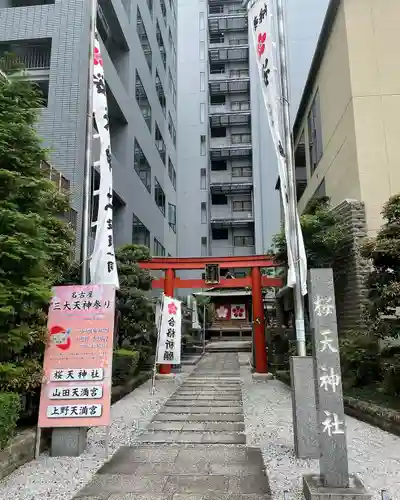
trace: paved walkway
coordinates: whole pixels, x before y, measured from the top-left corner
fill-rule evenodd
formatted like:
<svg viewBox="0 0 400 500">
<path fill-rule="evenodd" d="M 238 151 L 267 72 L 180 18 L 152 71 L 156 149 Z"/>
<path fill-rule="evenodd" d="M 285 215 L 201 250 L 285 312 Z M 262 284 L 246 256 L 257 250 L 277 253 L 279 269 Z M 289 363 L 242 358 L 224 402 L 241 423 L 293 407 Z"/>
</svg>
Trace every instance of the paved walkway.
<svg viewBox="0 0 400 500">
<path fill-rule="evenodd" d="M 133 446 L 121 448 L 110 461 L 102 467 L 89 485 L 80 491 L 75 498 L 125 500 L 270 500 L 270 490 L 260 449 L 247 447 L 244 430 L 239 360 L 236 353 L 214 353 L 204 356 L 194 371 L 154 418 L 148 429 Z"/>
</svg>

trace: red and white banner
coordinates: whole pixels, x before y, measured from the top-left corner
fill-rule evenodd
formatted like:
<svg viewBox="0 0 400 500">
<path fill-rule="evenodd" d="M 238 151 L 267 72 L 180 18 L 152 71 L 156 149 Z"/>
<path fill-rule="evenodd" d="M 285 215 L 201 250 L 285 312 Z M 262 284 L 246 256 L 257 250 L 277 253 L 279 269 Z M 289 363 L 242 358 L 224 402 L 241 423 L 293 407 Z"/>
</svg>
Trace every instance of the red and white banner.
<svg viewBox="0 0 400 500">
<path fill-rule="evenodd" d="M 281 93 L 279 81 L 279 71 L 276 62 L 276 55 L 277 45 L 274 38 L 273 27 L 273 1 L 254 0 L 248 11 L 249 25 L 253 35 L 253 44 L 258 67 L 264 101 L 267 112 L 272 137 L 275 147 L 277 156 L 280 181 L 282 202 L 284 211 L 284 226 L 287 245 L 288 263 L 288 272 L 287 285 L 293 288 L 296 284 L 296 278 L 292 247 L 293 243 L 289 229 L 289 197 L 286 158 L 282 140 L 281 105 Z M 299 243 L 302 292 L 304 296 L 307 292 L 307 261 L 299 218 L 297 213 L 297 223 L 299 230 Z"/>
<path fill-rule="evenodd" d="M 94 49 L 93 94 L 93 112 L 100 138 L 100 160 L 99 164 L 100 178 L 98 212 L 94 249 L 90 261 L 90 273 L 91 283 L 98 284 L 110 284 L 119 289 L 119 282 L 116 263 L 113 230 L 113 191 L 112 162 L 110 141 L 109 120 L 107 109 L 106 85 L 104 76 L 103 61 L 100 50 L 99 37 L 96 30 Z"/>
</svg>

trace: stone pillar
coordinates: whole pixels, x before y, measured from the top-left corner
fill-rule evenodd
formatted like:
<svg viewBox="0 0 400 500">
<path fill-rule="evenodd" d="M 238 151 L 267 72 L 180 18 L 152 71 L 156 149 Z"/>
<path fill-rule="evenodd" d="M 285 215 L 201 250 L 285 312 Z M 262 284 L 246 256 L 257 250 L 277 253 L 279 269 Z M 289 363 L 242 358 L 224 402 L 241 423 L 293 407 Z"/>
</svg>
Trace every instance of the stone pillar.
<svg viewBox="0 0 400 500">
<path fill-rule="evenodd" d="M 174 284 L 175 274 L 173 269 L 168 269 L 165 271 L 164 284 L 164 294 L 169 297 L 173 297 L 174 295 Z M 159 371 L 160 375 L 170 375 L 172 367 L 168 364 L 162 364 L 160 365 L 159 366 Z"/>
<path fill-rule="evenodd" d="M 356 498 L 360 500 L 366 500 L 370 498 L 359 480 L 353 476 L 349 477 L 346 437 L 345 417 L 343 399 L 338 337 L 333 273 L 331 269 L 314 269 L 309 272 L 309 283 L 308 287 L 309 305 L 313 335 L 314 374 L 320 456 L 319 462 L 320 468 L 320 475 L 303 476 L 303 491 L 307 500 L 313 500 L 320 499 L 323 493 L 338 500 L 342 498 Z"/>
<path fill-rule="evenodd" d="M 253 343 L 254 347 L 255 369 L 256 373 L 266 374 L 268 371 L 266 350 L 265 331 L 264 310 L 263 305 L 261 285 L 261 272 L 260 268 L 255 267 L 251 269 L 252 283 L 252 292 L 253 314 L 253 323 L 254 327 L 253 329 L 254 341 Z"/>
</svg>

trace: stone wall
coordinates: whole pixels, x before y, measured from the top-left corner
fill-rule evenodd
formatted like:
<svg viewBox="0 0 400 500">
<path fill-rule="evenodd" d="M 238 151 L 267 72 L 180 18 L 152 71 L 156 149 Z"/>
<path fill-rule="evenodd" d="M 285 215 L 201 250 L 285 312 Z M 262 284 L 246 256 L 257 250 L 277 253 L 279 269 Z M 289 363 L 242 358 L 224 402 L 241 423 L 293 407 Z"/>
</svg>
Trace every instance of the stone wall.
<svg viewBox="0 0 400 500">
<path fill-rule="evenodd" d="M 362 319 L 362 310 L 365 303 L 367 291 L 365 284 L 369 271 L 370 267 L 369 263 L 360 256 L 359 249 L 361 244 L 367 235 L 367 229 L 364 203 L 354 200 L 345 200 L 331 210 L 341 216 L 350 234 L 350 239 L 347 248 L 343 251 L 343 256 L 337 259 L 334 266 L 334 273 L 338 324 L 339 334 L 356 329 L 362 328 L 363 324 Z"/>
</svg>

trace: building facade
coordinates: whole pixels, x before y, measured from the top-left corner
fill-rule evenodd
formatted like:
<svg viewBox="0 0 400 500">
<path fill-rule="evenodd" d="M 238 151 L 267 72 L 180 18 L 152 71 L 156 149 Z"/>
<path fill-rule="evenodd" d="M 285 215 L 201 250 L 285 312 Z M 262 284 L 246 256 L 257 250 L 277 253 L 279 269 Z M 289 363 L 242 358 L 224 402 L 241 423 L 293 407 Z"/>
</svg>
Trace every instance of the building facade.
<svg viewBox="0 0 400 500">
<path fill-rule="evenodd" d="M 323 195 L 329 196 L 333 206 L 339 206 L 345 199 L 363 202 L 365 206 L 367 233 L 373 236 L 382 224 L 381 215 L 382 206 L 390 196 L 400 192 L 400 153 L 398 148 L 400 101 L 400 65 L 396 63 L 400 47 L 397 22 L 400 17 L 400 3 L 395 0 L 385 0 L 378 5 L 372 0 L 331 0 L 294 126 L 294 134 L 296 153 L 296 171 L 307 178 L 300 193 L 299 210 L 303 211 L 307 204 L 314 196 Z"/>
<path fill-rule="evenodd" d="M 100 36 L 107 90 L 113 163 L 115 216 L 115 244 L 140 243 L 147 245 L 155 255 L 176 255 L 176 240 L 177 129 L 176 124 L 177 88 L 176 75 L 177 71 L 176 10 L 173 0 L 98 0 L 97 27 Z M 0 0 L 0 53 L 10 52 L 16 54 L 26 68 L 30 78 L 38 83 L 44 94 L 45 104 L 42 110 L 38 130 L 50 152 L 50 163 L 70 182 L 72 207 L 77 213 L 78 248 L 82 216 L 88 74 L 89 17 L 90 2 L 86 0 Z M 98 139 L 95 134 L 93 145 L 95 163 L 99 153 Z M 95 222 L 98 205 L 95 195 L 92 204 L 95 231 Z M 98 173 L 94 166 L 93 185 L 94 191 L 98 184 Z"/>
<path fill-rule="evenodd" d="M 211 255 L 215 256 L 236 255 L 250 255 L 255 253 L 252 152 L 248 29 L 247 14 L 240 1 L 218 0 L 178 0 L 179 28 L 179 58 L 178 81 L 181 96 L 178 106 L 178 115 L 181 122 L 179 132 L 183 134 L 178 153 L 178 160 L 181 167 L 178 188 L 179 213 L 178 218 L 180 233 L 178 240 L 178 251 L 181 256 Z"/>
<path fill-rule="evenodd" d="M 178 116 L 179 138 L 178 160 L 180 167 L 178 189 L 178 224 L 180 231 L 178 238 L 178 251 L 181 256 L 246 255 L 266 253 L 271 246 L 273 236 L 280 230 L 280 200 L 275 188 L 277 165 L 259 80 L 259 76 L 245 9 L 241 0 L 178 0 L 178 61 L 178 83 L 179 89 Z M 297 107 L 327 5 L 327 0 L 308 0 L 304 2 L 288 0 L 287 17 L 290 58 L 291 93 L 293 98 L 292 109 Z"/>
</svg>

